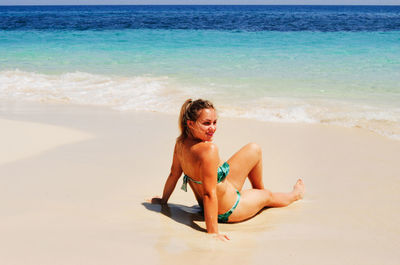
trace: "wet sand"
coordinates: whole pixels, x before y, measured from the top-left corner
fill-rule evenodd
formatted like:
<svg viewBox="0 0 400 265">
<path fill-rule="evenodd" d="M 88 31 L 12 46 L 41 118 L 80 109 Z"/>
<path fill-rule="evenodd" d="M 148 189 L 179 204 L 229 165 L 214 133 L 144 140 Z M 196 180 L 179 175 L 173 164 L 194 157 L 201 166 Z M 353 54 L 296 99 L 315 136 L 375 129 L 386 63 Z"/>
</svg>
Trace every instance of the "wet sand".
<svg viewBox="0 0 400 265">
<path fill-rule="evenodd" d="M 220 224 L 220 231 L 232 238 L 228 243 L 218 242 L 204 233 L 205 225 L 192 193 L 180 191 L 178 184 L 167 208 L 147 203 L 146 199 L 161 193 L 171 162 L 174 141 L 178 133 L 176 116 L 142 112 L 117 112 L 106 109 L 70 106 L 0 102 L 0 264 L 61 264 L 188 264 L 200 264 L 206 262 L 240 264 L 398 264 L 400 257 L 400 215 L 398 208 L 400 201 L 400 142 L 367 132 L 361 129 L 319 125 L 265 123 L 242 119 L 220 118 L 218 131 L 215 140 L 219 147 L 221 156 L 226 159 L 247 142 L 257 142 L 263 148 L 264 178 L 266 186 L 273 191 L 289 191 L 298 177 L 302 177 L 306 185 L 306 195 L 304 199 L 285 208 L 264 210 L 254 218 L 239 224 Z"/>
</svg>

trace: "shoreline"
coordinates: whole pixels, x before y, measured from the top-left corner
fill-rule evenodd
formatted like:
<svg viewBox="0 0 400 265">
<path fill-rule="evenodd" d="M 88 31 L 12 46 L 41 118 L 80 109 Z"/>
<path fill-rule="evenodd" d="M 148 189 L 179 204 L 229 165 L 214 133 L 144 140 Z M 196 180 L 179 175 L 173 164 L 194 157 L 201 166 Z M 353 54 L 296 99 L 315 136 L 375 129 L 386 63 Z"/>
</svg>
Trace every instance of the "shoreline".
<svg viewBox="0 0 400 265">
<path fill-rule="evenodd" d="M 330 125 L 269 123 L 250 120 L 220 117 L 219 126 L 215 139 L 222 158 L 226 159 L 247 142 L 256 142 L 263 148 L 264 180 L 267 187 L 274 191 L 290 190 L 298 177 L 302 177 L 306 185 L 305 199 L 285 208 L 267 209 L 248 221 L 236 224 L 219 224 L 219 230 L 232 238 L 228 244 L 220 244 L 201 231 L 205 227 L 193 194 L 179 191 L 179 181 L 167 208 L 146 203 L 146 199 L 161 193 L 170 165 L 174 142 L 178 132 L 176 115 L 140 112 L 119 112 L 103 108 L 41 104 L 13 103 L 0 106 L 0 128 L 6 128 L 7 145 L 17 147 L 22 153 L 33 152 L 31 156 L 20 156 L 6 163 L 0 163 L 1 200 L 0 229 L 3 236 L 0 242 L 0 262 L 6 264 L 132 264 L 138 257 L 150 264 L 184 264 L 189 259 L 198 264 L 210 261 L 255 264 L 264 264 L 266 259 L 276 264 L 396 264 L 400 257 L 397 250 L 400 243 L 400 214 L 397 209 L 400 169 L 398 162 L 400 155 L 400 142 L 356 128 L 344 128 Z M 37 147 L 26 145 L 21 134 L 34 133 Z M 7 149 L 1 148 L 0 158 L 7 157 Z M 52 135 L 58 137 L 50 144 Z"/>
<path fill-rule="evenodd" d="M 358 85 L 351 92 L 345 92 L 346 82 L 341 82 L 337 87 L 314 83 L 312 85 L 322 88 L 314 91 L 306 89 L 307 85 L 293 80 L 286 80 L 284 85 L 273 79 L 264 87 L 260 82 L 232 83 L 233 93 L 241 86 L 250 92 L 241 92 L 236 96 L 231 97 L 229 90 L 226 86 L 230 86 L 228 80 L 222 79 L 210 86 L 199 79 L 191 78 L 185 81 L 181 80 L 186 78 L 165 74 L 144 75 L 140 73 L 134 76 L 93 73 L 82 71 L 63 72 L 56 74 L 49 74 L 20 70 L 0 71 L 0 84 L 3 83 L 4 92 L 0 92 L 0 98 L 18 100 L 22 102 L 31 102 L 50 104 L 64 104 L 79 105 L 83 107 L 108 108 L 122 112 L 146 111 L 173 114 L 178 115 L 180 105 L 188 98 L 195 94 L 202 98 L 208 98 L 217 104 L 220 116 L 246 118 L 264 122 L 326 124 L 350 128 L 355 127 L 363 128 L 386 137 L 400 141 L 400 111 L 396 91 L 391 84 L 386 84 L 388 90 L 393 92 L 382 93 L 386 85 L 381 86 L 375 94 L 360 94 L 362 86 Z M 258 87 L 262 89 L 273 89 L 267 93 L 249 93 Z M 26 88 L 26 83 L 33 83 L 37 85 Z M 296 91 L 292 91 L 290 87 L 296 87 Z M 221 84 L 226 82 L 225 86 Z"/>
</svg>

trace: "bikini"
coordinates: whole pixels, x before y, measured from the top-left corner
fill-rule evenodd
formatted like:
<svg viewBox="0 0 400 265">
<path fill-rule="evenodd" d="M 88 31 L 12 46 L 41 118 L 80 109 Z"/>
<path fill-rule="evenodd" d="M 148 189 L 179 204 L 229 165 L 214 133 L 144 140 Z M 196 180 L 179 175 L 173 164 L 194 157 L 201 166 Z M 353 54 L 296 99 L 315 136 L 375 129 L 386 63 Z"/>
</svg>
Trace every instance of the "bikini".
<svg viewBox="0 0 400 265">
<path fill-rule="evenodd" d="M 239 191 L 237 189 L 236 191 L 237 195 L 237 199 L 235 203 L 231 209 L 230 210 L 223 214 L 219 214 L 218 217 L 218 221 L 223 223 L 227 222 L 229 217 L 233 212 L 236 208 L 240 200 L 241 195 Z M 218 168 L 217 175 L 217 182 L 219 183 L 223 181 L 225 179 L 229 172 L 229 164 L 226 162 Z M 185 174 L 183 178 L 183 183 L 181 189 L 187 192 L 187 185 L 188 181 L 191 181 L 198 184 L 202 184 L 202 182 L 201 181 L 197 181 L 191 178 Z"/>
</svg>

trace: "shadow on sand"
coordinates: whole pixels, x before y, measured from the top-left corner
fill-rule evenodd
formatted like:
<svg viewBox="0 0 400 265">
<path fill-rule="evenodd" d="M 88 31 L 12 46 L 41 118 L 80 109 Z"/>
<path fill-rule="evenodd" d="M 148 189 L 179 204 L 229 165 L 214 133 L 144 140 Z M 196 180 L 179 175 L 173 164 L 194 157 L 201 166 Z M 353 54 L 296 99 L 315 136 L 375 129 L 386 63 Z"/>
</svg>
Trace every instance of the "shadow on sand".
<svg viewBox="0 0 400 265">
<path fill-rule="evenodd" d="M 166 216 L 177 222 L 188 226 L 194 229 L 199 231 L 206 232 L 206 230 L 198 225 L 195 221 L 204 221 L 204 216 L 203 218 L 202 210 L 200 206 L 194 206 L 190 207 L 178 204 L 165 204 L 167 205 L 154 204 L 147 202 L 141 204 L 148 210 L 161 213 Z"/>
</svg>

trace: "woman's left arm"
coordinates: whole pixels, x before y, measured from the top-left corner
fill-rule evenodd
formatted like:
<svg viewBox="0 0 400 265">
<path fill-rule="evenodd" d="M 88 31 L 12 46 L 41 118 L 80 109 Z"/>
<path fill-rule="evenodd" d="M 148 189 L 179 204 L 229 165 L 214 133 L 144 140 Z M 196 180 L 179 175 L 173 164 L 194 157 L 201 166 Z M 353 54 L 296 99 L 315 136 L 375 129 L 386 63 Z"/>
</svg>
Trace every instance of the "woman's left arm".
<svg viewBox="0 0 400 265">
<path fill-rule="evenodd" d="M 165 204 L 168 202 L 169 198 L 174 190 L 177 183 L 183 171 L 181 167 L 180 162 L 177 155 L 177 147 L 175 144 L 173 159 L 169 176 L 168 177 L 164 186 L 164 188 L 162 198 L 156 197 L 152 198 L 151 202 L 154 203 Z"/>
</svg>

